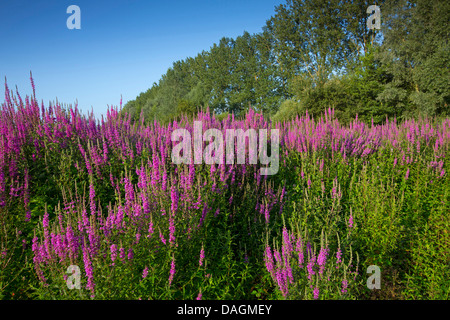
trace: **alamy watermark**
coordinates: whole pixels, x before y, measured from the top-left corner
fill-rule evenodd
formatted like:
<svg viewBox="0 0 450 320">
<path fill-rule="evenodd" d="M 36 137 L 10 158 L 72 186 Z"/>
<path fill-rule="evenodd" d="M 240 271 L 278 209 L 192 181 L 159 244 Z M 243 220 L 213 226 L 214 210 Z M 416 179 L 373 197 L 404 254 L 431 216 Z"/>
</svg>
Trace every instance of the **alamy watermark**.
<svg viewBox="0 0 450 320">
<path fill-rule="evenodd" d="M 381 14 L 380 7 L 376 5 L 372 5 L 367 8 L 366 13 L 371 14 L 368 18 L 367 21 L 367 28 L 370 29 L 381 29 Z"/>
<path fill-rule="evenodd" d="M 225 159 L 227 164 L 233 164 L 235 159 L 235 139 L 236 137 L 237 164 L 245 164 L 246 137 L 248 140 L 248 150 L 249 164 L 257 164 L 258 155 L 261 164 L 270 166 L 264 168 L 260 168 L 260 175 L 273 175 L 277 173 L 279 169 L 279 129 L 270 129 L 270 142 L 271 148 L 269 157 L 267 153 L 267 129 L 259 129 L 258 135 L 255 129 L 250 128 L 245 131 L 242 129 L 226 129 L 225 137 L 226 145 L 226 150 L 224 150 L 224 140 L 222 132 L 218 129 L 213 128 L 206 130 L 203 134 L 202 121 L 194 121 L 193 136 L 193 141 L 190 132 L 186 129 L 180 128 L 173 131 L 171 135 L 172 142 L 178 142 L 182 136 L 182 141 L 175 145 L 172 150 L 172 162 L 176 164 L 191 164 L 193 159 L 194 164 L 201 164 L 204 160 L 206 164 L 223 164 Z M 203 149 L 203 142 L 209 142 L 204 151 Z M 227 153 L 224 158 L 224 151 Z M 193 153 L 192 150 L 192 141 L 193 143 Z M 213 142 L 210 138 L 214 138 Z"/>
<path fill-rule="evenodd" d="M 72 15 L 67 18 L 66 24 L 67 28 L 71 30 L 74 29 L 81 29 L 81 10 L 79 6 L 75 5 L 70 5 L 65 12 Z M 380 7 L 376 5 L 371 5 L 367 8 L 366 13 L 371 14 L 367 20 L 367 28 L 372 29 L 381 29 L 381 14 Z"/>
<path fill-rule="evenodd" d="M 367 280 L 367 282 L 366 284 L 368 289 L 372 290 L 375 289 L 381 289 L 381 274 L 380 269 L 378 266 L 374 265 L 370 265 L 367 269 L 366 273 L 371 274 Z"/>
<path fill-rule="evenodd" d="M 72 15 L 67 18 L 66 25 L 68 29 L 81 29 L 81 10 L 79 6 L 75 5 L 70 5 L 65 12 Z"/>
<path fill-rule="evenodd" d="M 72 274 L 68 277 L 67 278 L 66 283 L 68 288 L 72 290 L 73 289 L 80 289 L 81 287 L 80 277 L 81 275 L 80 268 L 76 265 L 70 265 L 67 269 L 66 273 Z"/>
</svg>

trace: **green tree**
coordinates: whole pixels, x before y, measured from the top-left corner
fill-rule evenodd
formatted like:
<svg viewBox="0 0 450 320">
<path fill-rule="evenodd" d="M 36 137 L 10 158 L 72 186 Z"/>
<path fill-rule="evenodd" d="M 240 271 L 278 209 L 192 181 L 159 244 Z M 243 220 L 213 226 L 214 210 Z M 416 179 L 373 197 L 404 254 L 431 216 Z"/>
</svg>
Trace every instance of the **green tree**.
<svg viewBox="0 0 450 320">
<path fill-rule="evenodd" d="M 386 66 L 387 70 L 393 77 L 393 81 L 385 84 L 383 92 L 379 96 L 380 101 L 395 108 L 405 115 L 426 115 L 430 116 L 438 114 L 448 113 L 450 76 L 448 66 L 450 62 L 450 48 L 448 43 L 449 35 L 449 27 L 450 5 L 449 1 L 431 0 L 398 0 L 388 2 L 383 9 L 383 21 L 382 26 L 384 37 L 384 41 L 379 54 L 379 58 Z"/>
</svg>

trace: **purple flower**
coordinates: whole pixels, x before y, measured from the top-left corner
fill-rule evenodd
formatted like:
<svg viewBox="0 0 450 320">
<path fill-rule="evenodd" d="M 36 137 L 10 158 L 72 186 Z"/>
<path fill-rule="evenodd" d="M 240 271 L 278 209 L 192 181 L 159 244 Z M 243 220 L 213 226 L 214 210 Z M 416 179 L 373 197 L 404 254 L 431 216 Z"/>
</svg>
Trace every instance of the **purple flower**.
<svg viewBox="0 0 450 320">
<path fill-rule="evenodd" d="M 173 214 L 175 214 L 178 208 L 178 203 L 179 197 L 178 193 L 176 189 L 176 185 L 174 183 L 171 188 L 171 210 Z"/>
<path fill-rule="evenodd" d="M 123 219 L 124 217 L 124 213 L 123 206 L 121 205 L 119 205 L 117 210 L 117 214 L 115 218 L 115 224 L 117 229 L 120 229 L 122 226 Z"/>
<path fill-rule="evenodd" d="M 312 256 L 307 265 L 308 277 L 308 278 L 311 282 L 312 278 L 312 277 L 315 273 L 315 270 L 314 272 L 313 268 L 315 264 L 315 256 Z"/>
<path fill-rule="evenodd" d="M 170 216 L 169 219 L 169 242 L 170 244 L 174 244 L 175 242 L 175 235 L 174 237 L 175 229 L 174 220 L 172 216 Z"/>
<path fill-rule="evenodd" d="M 326 261 L 326 260 L 328 253 L 328 247 L 324 248 L 322 247 L 320 250 L 319 254 L 317 258 L 317 264 L 318 264 L 320 268 L 319 270 L 319 274 L 322 274 L 323 272 Z"/>
<path fill-rule="evenodd" d="M 142 276 L 143 280 L 144 279 L 147 277 L 148 273 L 148 267 L 146 266 L 143 271 Z"/>
<path fill-rule="evenodd" d="M 282 293 L 283 297 L 286 297 L 288 293 L 287 282 L 287 273 L 286 271 L 282 269 L 278 269 L 276 273 L 276 277 L 279 288 Z"/>
<path fill-rule="evenodd" d="M 304 258 L 303 248 L 302 243 L 300 237 L 297 242 L 297 246 L 296 247 L 298 254 L 298 261 L 300 268 L 303 268 Z"/>
<path fill-rule="evenodd" d="M 341 292 L 343 293 L 347 293 L 348 281 L 344 279 L 342 282 L 342 287 Z"/>
<path fill-rule="evenodd" d="M 201 300 L 202 299 L 202 295 L 201 290 L 200 290 L 196 299 L 197 300 Z"/>
<path fill-rule="evenodd" d="M 125 252 L 125 248 L 121 247 L 119 250 L 119 257 L 122 261 L 123 263 L 124 261 L 126 256 Z"/>
<path fill-rule="evenodd" d="M 173 280 L 173 278 L 175 274 L 176 270 L 175 269 L 175 261 L 174 256 L 172 259 L 170 272 L 168 273 L 170 274 L 169 277 L 169 286 L 170 286 Z"/>
<path fill-rule="evenodd" d="M 264 212 L 265 218 L 265 222 L 268 223 L 269 223 L 270 217 L 269 210 L 269 206 L 270 205 L 266 204 Z"/>
<path fill-rule="evenodd" d="M 133 249 L 131 247 L 128 251 L 128 260 L 132 260 L 134 255 L 133 253 Z"/>
<path fill-rule="evenodd" d="M 408 168 L 405 176 L 405 180 L 408 180 L 410 172 L 410 169 Z"/>
<path fill-rule="evenodd" d="M 86 276 L 88 279 L 87 285 L 86 288 L 92 292 L 93 294 L 95 285 L 93 281 L 93 270 L 86 245 L 83 245 L 83 258 L 86 275 Z"/>
<path fill-rule="evenodd" d="M 285 248 L 286 254 L 287 255 L 288 255 L 293 251 L 293 247 L 291 242 L 290 239 L 289 234 L 285 226 L 284 225 L 282 233 L 283 245 L 284 250 Z"/>
<path fill-rule="evenodd" d="M 127 205 L 130 206 L 133 202 L 135 197 L 134 194 L 134 189 L 130 179 L 126 178 L 124 178 L 125 190 L 125 197 Z"/>
<path fill-rule="evenodd" d="M 167 172 L 165 168 L 164 169 L 162 180 L 162 190 L 165 191 L 166 191 L 167 187 Z"/>
<path fill-rule="evenodd" d="M 110 248 L 111 254 L 111 259 L 113 263 L 114 266 L 114 261 L 116 260 L 117 256 L 117 246 L 118 245 L 114 244 L 113 245 L 112 244 Z"/>
<path fill-rule="evenodd" d="M 202 266 L 203 265 L 203 261 L 205 257 L 205 254 L 203 244 L 200 252 L 199 266 Z"/>
<path fill-rule="evenodd" d="M 161 232 L 160 230 L 160 238 L 164 245 L 165 243 L 166 245 L 166 241 L 162 233 Z"/>
<path fill-rule="evenodd" d="M 313 291 L 314 299 L 318 299 L 319 297 L 319 288 L 315 287 Z"/>
<path fill-rule="evenodd" d="M 146 237 L 150 238 L 154 231 L 153 224 L 152 220 L 151 222 L 150 220 L 148 232 L 148 236 Z"/>
</svg>

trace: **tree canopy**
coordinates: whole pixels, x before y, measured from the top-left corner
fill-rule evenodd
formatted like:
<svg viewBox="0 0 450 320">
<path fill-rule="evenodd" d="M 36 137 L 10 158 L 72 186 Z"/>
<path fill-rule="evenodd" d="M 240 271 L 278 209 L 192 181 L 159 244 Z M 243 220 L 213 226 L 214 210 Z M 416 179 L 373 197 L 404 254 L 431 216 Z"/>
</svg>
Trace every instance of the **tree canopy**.
<svg viewBox="0 0 450 320">
<path fill-rule="evenodd" d="M 136 119 L 143 115 L 146 121 L 169 121 L 183 114 L 191 115 L 207 107 L 216 114 L 234 113 L 237 117 L 250 107 L 278 121 L 307 111 L 314 115 L 320 114 L 329 107 L 335 108 L 342 121 L 348 121 L 357 115 L 367 121 L 381 122 L 387 117 L 436 116 L 449 114 L 449 30 L 450 2 L 438 0 L 408 0 L 375 1 L 381 11 L 381 29 L 368 29 L 367 22 L 370 15 L 366 10 L 374 2 L 347 0 L 287 0 L 284 4 L 276 6 L 274 15 L 268 19 L 261 32 L 254 34 L 244 33 L 235 39 L 224 37 L 197 56 L 174 62 L 157 83 L 124 106 L 123 111 L 129 113 Z"/>
</svg>

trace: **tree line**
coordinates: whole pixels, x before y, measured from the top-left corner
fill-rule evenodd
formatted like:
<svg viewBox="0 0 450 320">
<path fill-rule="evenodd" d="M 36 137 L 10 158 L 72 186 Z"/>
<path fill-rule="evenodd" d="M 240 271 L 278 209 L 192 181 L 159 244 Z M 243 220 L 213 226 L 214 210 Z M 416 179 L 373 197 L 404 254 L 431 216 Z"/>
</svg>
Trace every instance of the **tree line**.
<svg viewBox="0 0 450 320">
<path fill-rule="evenodd" d="M 388 117 L 404 118 L 409 117 L 449 115 L 449 30 L 450 2 L 443 0 L 401 0 L 379 1 L 329 0 L 288 0 L 277 7 L 274 14 L 257 34 L 244 33 L 235 39 L 224 37 L 207 51 L 200 52 L 197 56 L 174 62 L 157 83 L 124 106 L 123 110 L 138 120 L 142 114 L 146 121 L 168 122 L 184 114 L 191 115 L 207 107 L 221 118 L 233 112 L 236 116 L 242 115 L 250 107 L 274 120 L 287 120 L 305 112 L 316 116 L 331 107 L 342 122 L 350 121 L 358 114 L 359 119 L 380 123 Z M 367 8 L 373 4 L 379 5 L 381 13 L 381 29 L 368 29 L 367 24 L 368 17 Z"/>
</svg>

